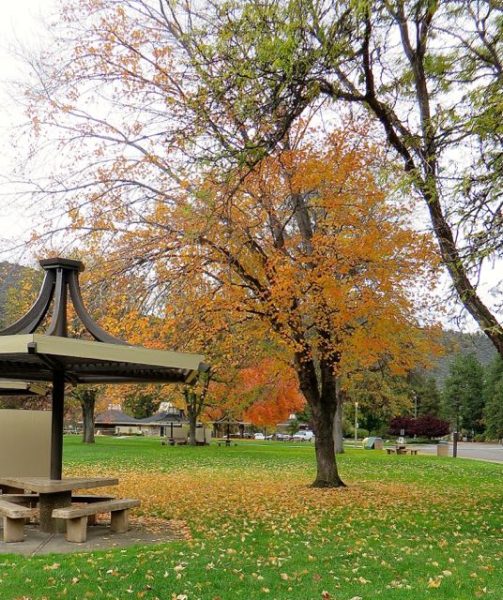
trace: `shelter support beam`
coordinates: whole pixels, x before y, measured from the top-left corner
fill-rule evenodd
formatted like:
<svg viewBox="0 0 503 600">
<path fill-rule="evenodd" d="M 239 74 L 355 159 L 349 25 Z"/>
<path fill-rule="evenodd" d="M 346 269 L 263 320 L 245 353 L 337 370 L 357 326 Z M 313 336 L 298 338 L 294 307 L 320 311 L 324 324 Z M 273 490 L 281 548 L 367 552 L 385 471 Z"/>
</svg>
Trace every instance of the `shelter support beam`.
<svg viewBox="0 0 503 600">
<path fill-rule="evenodd" d="M 54 370 L 53 375 L 52 406 L 51 464 L 50 467 L 50 479 L 61 480 L 62 476 L 63 440 L 64 397 L 65 376 L 63 370 Z"/>
</svg>

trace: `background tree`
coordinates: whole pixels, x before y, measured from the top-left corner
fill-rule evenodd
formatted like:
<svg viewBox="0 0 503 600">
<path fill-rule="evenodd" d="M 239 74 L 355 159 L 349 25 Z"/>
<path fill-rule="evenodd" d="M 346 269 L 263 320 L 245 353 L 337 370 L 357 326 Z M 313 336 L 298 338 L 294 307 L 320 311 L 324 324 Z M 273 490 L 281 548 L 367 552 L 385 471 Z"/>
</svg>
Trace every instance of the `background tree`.
<svg viewBox="0 0 503 600">
<path fill-rule="evenodd" d="M 424 370 L 415 369 L 409 373 L 407 379 L 408 383 L 411 388 L 411 393 L 414 412 L 417 408 L 417 416 L 432 416 L 439 417 L 441 412 L 441 395 L 434 377 L 426 374 Z"/>
<path fill-rule="evenodd" d="M 239 380 L 243 383 L 235 390 L 244 397 L 249 405 L 242 416 L 245 421 L 250 421 L 253 425 L 264 428 L 275 429 L 277 424 L 287 420 L 290 415 L 302 411 L 306 403 L 305 399 L 298 387 L 298 382 L 295 372 L 290 365 L 285 364 L 281 361 L 272 359 L 265 359 L 253 367 L 245 369 L 241 372 Z"/>
<path fill-rule="evenodd" d="M 483 390 L 483 368 L 473 353 L 466 355 L 457 355 L 451 365 L 450 374 L 445 383 L 443 393 L 445 414 L 454 424 L 460 419 L 461 428 L 469 434 L 481 433 L 484 427 L 483 422 L 484 399 Z"/>
<path fill-rule="evenodd" d="M 138 419 L 148 418 L 158 411 L 162 398 L 159 386 L 157 386 L 153 389 L 147 389 L 144 387 L 136 387 L 132 390 L 129 390 L 126 394 L 122 403 L 122 408 L 126 414 L 128 414 Z"/>
<path fill-rule="evenodd" d="M 387 430 L 390 419 L 396 415 L 411 411 L 412 405 L 412 394 L 405 375 L 396 375 L 384 367 L 374 370 L 366 370 L 351 377 L 345 387 L 347 391 L 346 409 L 347 423 L 347 429 L 354 435 L 354 409 L 350 406 L 358 401 L 358 421 L 360 428 L 383 435 Z"/>
<path fill-rule="evenodd" d="M 5 327 L 12 323 L 25 314 L 36 297 L 41 285 L 42 279 L 40 271 L 36 270 L 13 263 L 5 262 L 0 262 L 0 326 Z"/>
<path fill-rule="evenodd" d="M 244 367 L 266 355 L 269 351 L 268 345 L 250 333 L 246 325 L 237 321 L 230 323 L 226 315 L 212 310 L 201 310 L 207 300 L 208 288 L 204 273 L 187 270 L 178 270 L 178 285 L 169 286 L 167 268 L 161 264 L 152 264 L 148 267 L 156 269 L 161 281 L 156 280 L 151 274 L 145 274 L 143 265 L 127 265 L 127 258 L 118 252 L 115 258 L 125 262 L 124 271 L 118 274 L 113 272 L 117 265 L 103 265 L 97 272 L 110 271 L 115 284 L 106 286 L 107 314 L 103 316 L 107 329 L 130 342 L 150 347 L 175 349 L 179 351 L 198 351 L 204 354 L 209 370 L 201 373 L 195 385 L 189 385 L 137 388 L 131 398 L 130 386 L 115 388 L 110 392 L 131 414 L 147 416 L 146 410 L 154 412 L 162 399 L 169 400 L 175 405 L 183 408 L 189 422 L 189 444 L 196 445 L 196 426 L 199 419 L 205 419 L 208 409 L 212 408 L 212 418 L 226 410 L 241 415 L 249 404 L 238 394 L 242 392 L 240 374 Z"/>
<path fill-rule="evenodd" d="M 404 435 L 411 437 L 416 436 L 431 439 L 441 437 L 449 433 L 450 427 L 449 422 L 429 415 L 416 418 L 406 417 L 396 417 L 391 420 L 389 427 L 389 434 L 400 436 L 404 431 Z"/>
<path fill-rule="evenodd" d="M 493 439 L 503 440 L 503 360 L 498 355 L 487 368 L 485 373 L 484 392 L 485 405 L 484 410 L 484 420 L 486 428 L 486 439 Z"/>
<path fill-rule="evenodd" d="M 9 409 L 40 410 L 51 410 L 51 401 L 48 394 L 39 396 L 35 395 L 31 396 L 19 395 L 0 396 L 0 408 Z"/>
<path fill-rule="evenodd" d="M 95 443 L 94 428 L 94 415 L 96 400 L 100 392 L 100 387 L 84 385 L 77 385 L 72 389 L 71 394 L 81 405 L 83 421 L 83 443 L 90 444 Z"/>
<path fill-rule="evenodd" d="M 184 386 L 183 392 L 188 420 L 189 420 L 189 444 L 194 446 L 197 445 L 196 434 L 197 422 L 207 404 L 207 399 L 209 387 L 211 380 L 211 370 L 208 370 L 200 375 L 198 383 L 196 387 L 192 387 Z"/>
</svg>

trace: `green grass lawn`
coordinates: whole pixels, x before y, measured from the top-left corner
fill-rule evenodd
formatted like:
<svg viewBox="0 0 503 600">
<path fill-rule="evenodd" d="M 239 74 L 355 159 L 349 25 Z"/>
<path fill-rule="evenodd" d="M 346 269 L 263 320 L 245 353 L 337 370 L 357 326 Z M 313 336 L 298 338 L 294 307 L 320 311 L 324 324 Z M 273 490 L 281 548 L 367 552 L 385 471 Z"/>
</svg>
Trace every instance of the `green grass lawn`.
<svg viewBox="0 0 503 600">
<path fill-rule="evenodd" d="M 464 600 L 480 598 L 503 599 L 503 542 L 502 529 L 503 465 L 423 456 L 389 456 L 377 451 L 350 450 L 339 459 L 341 475 L 349 487 L 337 490 L 310 489 L 309 484 L 314 478 L 314 453 L 312 445 L 244 441 L 233 447 L 162 447 L 159 440 L 138 438 L 122 439 L 98 438 L 95 446 L 84 447 L 76 437 L 65 439 L 65 475 L 117 475 L 120 479 L 118 495 L 141 498 L 143 507 L 133 515 L 138 519 L 174 519 L 187 523 L 192 540 L 87 554 L 57 555 L 28 558 L 10 555 L 0 556 L 0 600 L 25 599 L 140 598 L 170 600 L 215 600 L 248 599 L 314 600 L 435 599 Z"/>
</svg>

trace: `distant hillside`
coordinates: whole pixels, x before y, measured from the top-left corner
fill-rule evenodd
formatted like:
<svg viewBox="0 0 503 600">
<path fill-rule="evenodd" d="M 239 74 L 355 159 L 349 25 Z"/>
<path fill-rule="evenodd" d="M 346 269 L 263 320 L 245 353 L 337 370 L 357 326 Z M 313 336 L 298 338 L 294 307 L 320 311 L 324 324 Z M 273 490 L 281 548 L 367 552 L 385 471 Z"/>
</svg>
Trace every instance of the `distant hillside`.
<svg viewBox="0 0 503 600">
<path fill-rule="evenodd" d="M 434 359 L 434 368 L 429 371 L 436 379 L 440 388 L 449 374 L 449 367 L 458 352 L 464 354 L 474 353 L 482 365 L 486 365 L 491 362 L 497 352 L 494 347 L 487 337 L 482 332 L 472 333 L 466 333 L 450 330 L 444 331 L 442 344 L 445 349 L 445 354 L 438 358 Z"/>
</svg>

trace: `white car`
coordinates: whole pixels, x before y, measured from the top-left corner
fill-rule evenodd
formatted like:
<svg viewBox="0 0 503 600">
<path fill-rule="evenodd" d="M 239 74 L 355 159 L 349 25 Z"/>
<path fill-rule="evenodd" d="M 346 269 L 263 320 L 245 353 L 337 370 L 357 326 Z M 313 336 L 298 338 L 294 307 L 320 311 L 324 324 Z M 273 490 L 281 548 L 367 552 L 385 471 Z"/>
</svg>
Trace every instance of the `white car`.
<svg viewBox="0 0 503 600">
<path fill-rule="evenodd" d="M 264 434 L 259 432 L 254 434 L 254 439 L 257 440 L 265 440 L 265 438 Z"/>
<path fill-rule="evenodd" d="M 309 441 L 313 440 L 315 436 L 314 435 L 313 431 L 307 430 L 301 430 L 292 435 L 292 440 L 297 441 Z"/>
</svg>

